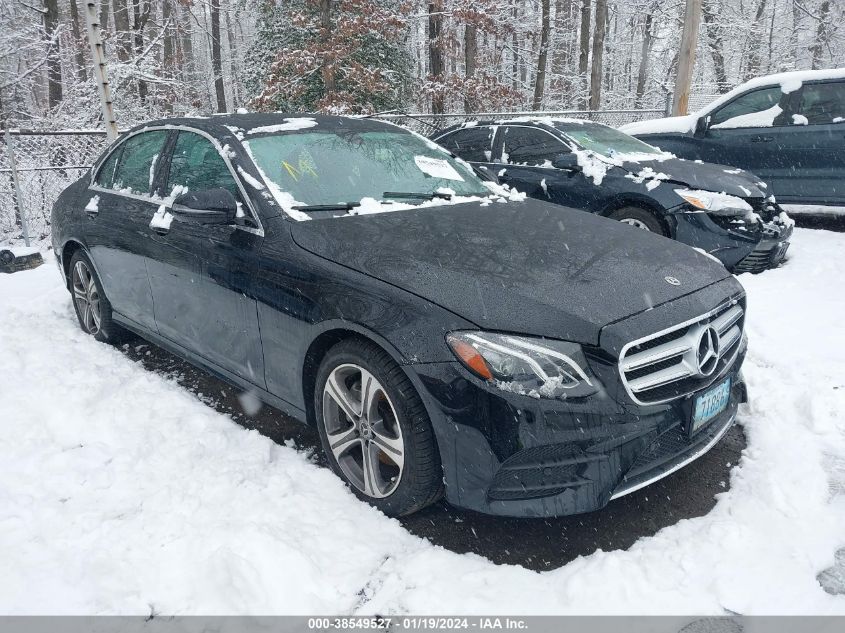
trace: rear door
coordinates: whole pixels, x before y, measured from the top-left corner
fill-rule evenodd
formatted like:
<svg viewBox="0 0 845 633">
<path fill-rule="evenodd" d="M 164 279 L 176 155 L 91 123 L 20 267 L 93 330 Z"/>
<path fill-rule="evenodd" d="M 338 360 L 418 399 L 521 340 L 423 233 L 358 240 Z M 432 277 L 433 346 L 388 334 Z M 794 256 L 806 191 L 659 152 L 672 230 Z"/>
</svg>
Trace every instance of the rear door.
<svg viewBox="0 0 845 633">
<path fill-rule="evenodd" d="M 132 135 L 121 142 L 97 169 L 91 189 L 91 197 L 86 207 L 86 236 L 87 246 L 113 310 L 125 318 L 147 329 L 155 331 L 153 304 L 145 262 L 152 245 L 148 226 L 158 206 L 152 197 L 163 150 L 169 134 L 168 130 L 151 130 Z"/>
<path fill-rule="evenodd" d="M 173 143 L 163 180 L 171 203 L 175 192 L 181 190 L 198 191 L 220 187 L 228 189 L 239 203 L 239 225 L 202 225 L 183 223 L 173 219 L 167 227 L 160 222 L 146 230 L 154 236 L 156 249 L 148 264 L 150 284 L 155 305 L 155 320 L 161 335 L 218 366 L 264 389 L 264 365 L 259 332 L 256 301 L 252 296 L 252 282 L 257 265 L 257 255 L 263 241 L 263 231 L 247 197 L 216 142 L 204 133 L 182 129 Z"/>
<path fill-rule="evenodd" d="M 778 199 L 785 202 L 803 202 L 809 204 L 823 204 L 840 205 L 845 204 L 845 81 L 804 83 L 800 93 L 795 124 L 789 128 L 790 153 L 794 158 L 794 166 L 797 176 L 790 191 L 778 192 Z"/>
<path fill-rule="evenodd" d="M 499 173 L 500 182 L 507 184 L 531 197 L 581 209 L 588 209 L 601 191 L 585 178 L 581 171 L 568 171 L 552 167 L 552 162 L 557 155 L 570 153 L 571 149 L 563 140 L 543 129 L 526 125 L 514 125 L 500 126 L 494 145 L 494 156 L 501 166 Z"/>
<path fill-rule="evenodd" d="M 793 168 L 795 157 L 792 151 L 792 114 L 797 93 L 784 94 L 779 85 L 759 89 L 744 93 L 713 112 L 709 117 L 708 126 L 701 140 L 701 157 L 704 161 L 735 166 L 750 171 L 767 183 L 779 197 L 794 189 L 797 176 Z"/>
</svg>

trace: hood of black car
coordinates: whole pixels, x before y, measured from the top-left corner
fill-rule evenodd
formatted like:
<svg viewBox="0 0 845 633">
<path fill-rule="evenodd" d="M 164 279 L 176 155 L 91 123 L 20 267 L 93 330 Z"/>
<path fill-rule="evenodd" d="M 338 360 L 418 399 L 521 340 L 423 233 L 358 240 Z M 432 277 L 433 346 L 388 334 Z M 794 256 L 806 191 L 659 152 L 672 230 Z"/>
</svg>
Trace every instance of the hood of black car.
<svg viewBox="0 0 845 633">
<path fill-rule="evenodd" d="M 678 158 L 664 160 L 629 162 L 623 163 L 623 168 L 635 176 L 642 175 L 644 168 L 651 168 L 655 172 L 669 175 L 669 182 L 687 186 L 691 189 L 697 189 L 716 192 L 721 192 L 743 198 L 762 198 L 768 195 L 759 185 L 760 179 L 751 173 L 729 166 L 710 163 L 699 163 Z"/>
<path fill-rule="evenodd" d="M 720 264 L 675 241 L 591 214 L 530 199 L 523 202 L 487 204 L 473 203 L 292 223 L 292 236 L 299 246 L 324 258 L 374 277 L 439 305 L 484 329 L 530 334 L 596 345 L 603 326 L 698 290 L 730 275 Z"/>
</svg>

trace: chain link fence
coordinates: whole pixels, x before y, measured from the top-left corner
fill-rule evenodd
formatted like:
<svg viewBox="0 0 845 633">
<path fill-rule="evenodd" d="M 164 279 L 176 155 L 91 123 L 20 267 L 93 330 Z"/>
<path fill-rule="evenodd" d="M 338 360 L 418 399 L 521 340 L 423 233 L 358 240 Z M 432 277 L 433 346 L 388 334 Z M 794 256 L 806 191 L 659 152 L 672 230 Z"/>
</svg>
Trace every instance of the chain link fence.
<svg viewBox="0 0 845 633">
<path fill-rule="evenodd" d="M 12 130 L 7 136 L 0 134 L 0 243 L 7 241 L 17 242 L 23 235 L 22 212 L 26 216 L 29 238 L 38 241 L 47 240 L 50 235 L 50 210 L 61 191 L 84 174 L 108 145 L 105 132 L 93 130 L 34 131 L 30 130 Z M 615 126 L 630 122 L 663 116 L 664 110 L 640 110 L 564 111 L 550 112 L 491 112 L 472 114 L 445 114 L 383 113 L 378 117 L 404 126 L 428 136 L 440 129 L 469 120 L 490 119 L 496 120 L 521 116 L 543 117 L 548 116 L 562 116 L 587 119 Z M 20 196 L 14 182 L 15 174 L 18 180 Z"/>
<path fill-rule="evenodd" d="M 665 111 L 661 109 L 649 109 L 645 110 L 600 110 L 596 111 L 582 110 L 548 111 L 494 112 L 447 114 L 420 114 L 400 112 L 381 113 L 378 118 L 399 124 L 425 135 L 430 135 L 439 130 L 461 123 L 474 120 L 500 120 L 518 117 L 565 117 L 587 119 L 615 127 L 628 123 L 665 116 Z"/>
<path fill-rule="evenodd" d="M 50 234 L 50 210 L 60 192 L 86 172 L 108 144 L 105 132 L 90 130 L 58 131 L 30 131 L 16 130 L 0 136 L 0 241 L 15 241 L 23 235 L 22 215 L 24 213 L 30 239 L 45 240 Z M 15 175 L 19 186 L 15 187 Z"/>
</svg>

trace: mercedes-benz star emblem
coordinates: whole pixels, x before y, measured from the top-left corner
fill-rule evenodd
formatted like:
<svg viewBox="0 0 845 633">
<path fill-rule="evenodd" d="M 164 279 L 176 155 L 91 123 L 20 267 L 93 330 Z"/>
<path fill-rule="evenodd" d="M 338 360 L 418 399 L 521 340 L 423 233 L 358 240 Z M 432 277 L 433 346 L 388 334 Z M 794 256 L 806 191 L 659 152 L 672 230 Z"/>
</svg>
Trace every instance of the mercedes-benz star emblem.
<svg viewBox="0 0 845 633">
<path fill-rule="evenodd" d="M 680 280 L 674 277 L 670 276 L 665 276 L 664 280 L 671 285 L 675 286 L 679 286 L 681 284 Z"/>
<path fill-rule="evenodd" d="M 720 344 L 718 332 L 712 327 L 708 327 L 703 330 L 699 340 L 697 351 L 697 360 L 699 372 L 702 376 L 709 376 L 714 372 L 718 363 L 720 351 Z"/>
</svg>

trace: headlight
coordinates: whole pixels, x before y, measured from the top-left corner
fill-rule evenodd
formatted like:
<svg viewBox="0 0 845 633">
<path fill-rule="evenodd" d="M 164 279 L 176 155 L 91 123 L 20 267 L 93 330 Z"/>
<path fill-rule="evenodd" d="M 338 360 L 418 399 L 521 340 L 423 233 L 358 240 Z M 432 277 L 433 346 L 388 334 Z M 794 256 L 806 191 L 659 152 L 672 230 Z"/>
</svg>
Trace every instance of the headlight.
<svg viewBox="0 0 845 633">
<path fill-rule="evenodd" d="M 712 192 L 701 190 L 675 189 L 675 193 L 694 207 L 701 210 L 717 215 L 732 216 L 748 216 L 753 213 L 753 209 L 746 201 L 741 198 L 723 193 Z"/>
<path fill-rule="evenodd" d="M 534 397 L 555 398 L 583 397 L 599 392 L 596 379 L 588 375 L 588 367 L 580 345 L 568 342 L 480 332 L 454 332 L 447 335 L 447 342 L 460 361 L 474 374 L 504 390 Z"/>
</svg>

